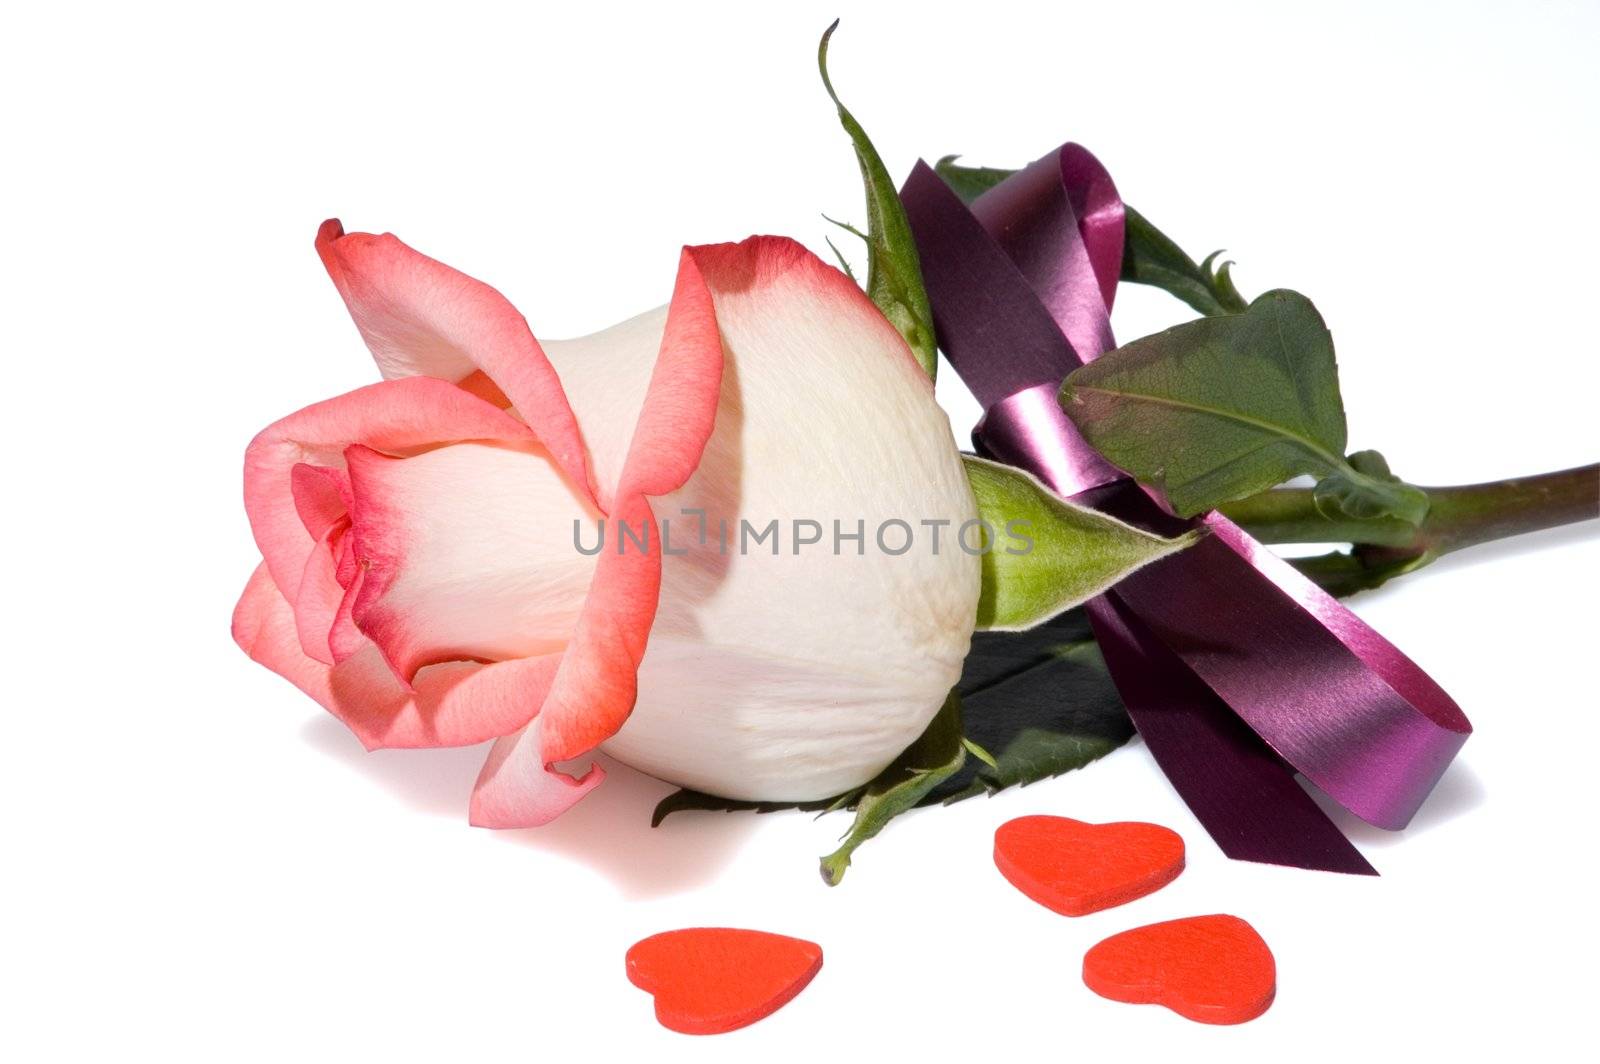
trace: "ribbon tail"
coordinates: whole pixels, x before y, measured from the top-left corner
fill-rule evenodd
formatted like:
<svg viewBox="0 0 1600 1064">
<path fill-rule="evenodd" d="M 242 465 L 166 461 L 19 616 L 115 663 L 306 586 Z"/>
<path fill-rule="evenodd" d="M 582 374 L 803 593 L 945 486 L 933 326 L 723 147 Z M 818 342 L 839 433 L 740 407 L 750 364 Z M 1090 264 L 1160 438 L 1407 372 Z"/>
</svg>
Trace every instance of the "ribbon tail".
<svg viewBox="0 0 1600 1064">
<path fill-rule="evenodd" d="M 1234 859 L 1353 874 L 1378 874 L 1294 778 L 1294 773 L 1121 602 L 1114 591 L 1086 604 L 1091 624 L 1112 677 L 1134 723 L 1159 767 L 1225 855 Z"/>
<path fill-rule="evenodd" d="M 1115 589 L 1122 605 L 1280 757 L 1345 808 L 1370 823 L 1389 830 L 1404 829 L 1471 733 L 1470 723 L 1444 691 L 1388 641 L 1262 545 L 1217 514 L 1204 521 L 1212 534 L 1190 549 L 1131 575 Z"/>
</svg>

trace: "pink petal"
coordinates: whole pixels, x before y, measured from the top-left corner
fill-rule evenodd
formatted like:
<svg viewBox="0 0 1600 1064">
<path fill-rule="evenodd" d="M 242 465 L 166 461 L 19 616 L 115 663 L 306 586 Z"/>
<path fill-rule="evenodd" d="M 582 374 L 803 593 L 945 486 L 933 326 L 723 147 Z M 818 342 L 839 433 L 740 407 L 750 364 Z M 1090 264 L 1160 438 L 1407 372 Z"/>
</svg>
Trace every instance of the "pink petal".
<svg viewBox="0 0 1600 1064">
<path fill-rule="evenodd" d="M 331 504 L 325 492 L 319 494 L 309 473 L 298 473 L 299 497 L 297 501 L 295 466 L 302 464 L 342 468 L 345 448 L 357 442 L 388 453 L 406 453 L 451 442 L 485 440 L 519 443 L 534 440 L 533 433 L 514 417 L 448 383 L 424 376 L 372 385 L 311 406 L 273 424 L 256 436 L 246 451 L 244 476 L 245 504 L 255 538 L 278 588 L 298 589 L 308 556 L 316 542 L 300 512 L 304 502 L 311 524 L 325 520 Z"/>
<path fill-rule="evenodd" d="M 506 397 L 575 484 L 594 495 L 579 429 L 557 376 L 521 314 L 495 289 L 411 249 L 391 234 L 346 233 L 337 219 L 329 219 L 319 228 L 315 246 L 386 380 L 421 375 L 461 383 L 479 397 Z"/>
<path fill-rule="evenodd" d="M 580 777 L 575 778 L 544 764 L 541 752 L 540 720 L 536 719 L 518 733 L 500 738 L 495 743 L 475 785 L 470 805 L 469 820 L 475 827 L 510 828 L 539 826 L 555 819 L 601 782 L 605 774 L 599 765 L 593 765 Z"/>
<path fill-rule="evenodd" d="M 344 588 L 344 594 L 337 608 L 328 637 L 329 647 L 334 663 L 340 663 L 373 644 L 355 624 L 353 611 L 364 583 L 364 572 L 355 561 L 355 551 L 352 543 L 353 537 L 346 536 L 339 562 L 339 579 Z M 353 572 L 347 577 L 344 573 L 347 559 Z"/>
<path fill-rule="evenodd" d="M 623 726 L 637 696 L 637 671 L 657 609 L 661 577 L 659 533 L 645 495 L 663 495 L 680 487 L 693 474 L 714 428 L 723 371 L 723 351 L 713 299 L 714 286 L 739 281 L 738 273 L 758 266 L 772 245 L 759 239 L 746 242 L 730 253 L 687 248 L 683 254 L 657 361 L 621 475 L 611 513 L 612 522 L 646 532 L 649 550 L 602 550 L 593 585 L 553 687 L 541 713 L 542 757 L 544 764 L 570 759 L 593 749 Z M 713 271 L 702 272 L 702 255 L 713 263 Z"/>
<path fill-rule="evenodd" d="M 349 519 L 342 515 L 329 526 L 309 554 L 294 599 L 293 608 L 297 632 L 301 647 L 306 654 L 319 661 L 330 665 L 338 661 L 331 648 L 330 636 L 347 591 L 338 580 L 338 551 L 349 528 Z"/>
<path fill-rule="evenodd" d="M 349 478 L 342 469 L 301 462 L 291 469 L 291 492 L 297 513 L 310 536 L 321 539 L 332 525 L 345 517 L 350 503 Z"/>
<path fill-rule="evenodd" d="M 285 677 L 343 721 L 366 747 L 424 747 L 470 745 L 517 732 L 533 718 L 546 696 L 559 663 L 559 654 L 488 664 L 453 662 L 422 671 L 410 692 L 397 681 L 372 643 L 334 667 L 318 661 L 302 652 L 291 608 L 263 565 L 256 568 L 234 612 L 233 629 L 234 640 L 254 660 Z"/>
</svg>

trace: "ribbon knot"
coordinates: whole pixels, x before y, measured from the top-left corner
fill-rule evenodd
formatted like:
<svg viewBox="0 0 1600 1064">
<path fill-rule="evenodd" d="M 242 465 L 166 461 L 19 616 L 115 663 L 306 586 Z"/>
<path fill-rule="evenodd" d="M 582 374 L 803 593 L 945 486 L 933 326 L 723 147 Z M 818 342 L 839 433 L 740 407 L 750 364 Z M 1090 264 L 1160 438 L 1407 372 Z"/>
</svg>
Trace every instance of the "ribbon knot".
<svg viewBox="0 0 1600 1064">
<path fill-rule="evenodd" d="M 1298 771 L 1355 815 L 1385 829 L 1404 828 L 1472 731 L 1460 708 L 1426 673 L 1349 610 L 1215 511 L 1199 519 L 1213 533 L 1191 548 L 1141 569 L 1085 606 L 1108 667 L 1135 725 L 1167 777 L 1224 852 L 1232 858 L 1363 874 L 1375 871 L 1293 777 Z M 1032 471 L 1059 493 L 1165 535 L 1189 527 L 1087 445 L 1057 404 L 1057 388 L 1066 374 L 1115 346 L 1109 320 L 1123 255 L 1124 208 L 1108 173 L 1087 149 L 1069 143 L 985 192 L 969 208 L 921 161 L 901 191 L 921 261 L 941 348 L 986 411 L 973 436 L 986 455 Z"/>
</svg>

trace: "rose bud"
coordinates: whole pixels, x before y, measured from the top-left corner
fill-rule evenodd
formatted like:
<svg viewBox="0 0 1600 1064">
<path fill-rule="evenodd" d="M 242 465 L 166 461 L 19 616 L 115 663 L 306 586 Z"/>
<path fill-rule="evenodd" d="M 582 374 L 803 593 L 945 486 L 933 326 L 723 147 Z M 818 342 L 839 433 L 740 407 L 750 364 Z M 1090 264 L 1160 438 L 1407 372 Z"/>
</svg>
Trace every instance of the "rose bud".
<svg viewBox="0 0 1600 1064">
<path fill-rule="evenodd" d="M 790 240 L 770 237 L 684 250 L 670 304 L 580 340 L 539 343 L 518 311 L 494 289 L 416 252 L 389 235 L 348 234 L 326 222 L 316 245 L 385 381 L 308 407 L 264 429 L 246 451 L 244 497 L 262 562 L 234 613 L 234 638 L 245 651 L 322 703 L 370 748 L 453 746 L 495 740 L 470 802 L 472 823 L 494 827 L 536 825 L 555 817 L 601 780 L 598 766 L 574 778 L 556 765 L 598 750 L 667 781 L 733 798 L 792 802 L 829 797 L 868 781 L 924 731 L 958 677 L 976 619 L 981 559 L 957 541 L 977 510 L 947 419 L 901 336 L 850 279 Z"/>
</svg>

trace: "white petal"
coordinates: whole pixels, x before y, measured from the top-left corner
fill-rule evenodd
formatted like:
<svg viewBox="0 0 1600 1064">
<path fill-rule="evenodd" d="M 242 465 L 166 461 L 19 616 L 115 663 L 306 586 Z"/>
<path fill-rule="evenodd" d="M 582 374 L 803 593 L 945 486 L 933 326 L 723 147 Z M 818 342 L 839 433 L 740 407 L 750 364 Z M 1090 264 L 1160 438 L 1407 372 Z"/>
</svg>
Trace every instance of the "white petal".
<svg viewBox="0 0 1600 1064">
<path fill-rule="evenodd" d="M 595 560 L 574 547 L 574 522 L 580 523 L 584 544 L 593 544 L 598 516 L 566 482 L 542 449 L 532 444 L 522 449 L 464 442 L 405 458 L 394 458 L 356 447 L 346 453 L 355 499 L 352 525 L 361 562 L 368 566 L 355 618 L 404 678 L 425 665 L 446 660 L 497 660 L 559 652 L 570 636 L 590 584 Z"/>
</svg>

